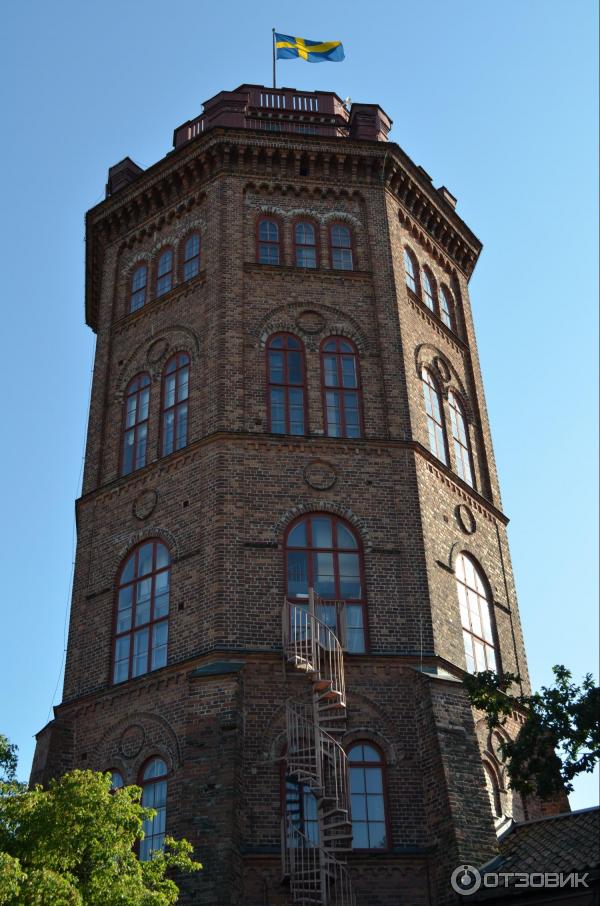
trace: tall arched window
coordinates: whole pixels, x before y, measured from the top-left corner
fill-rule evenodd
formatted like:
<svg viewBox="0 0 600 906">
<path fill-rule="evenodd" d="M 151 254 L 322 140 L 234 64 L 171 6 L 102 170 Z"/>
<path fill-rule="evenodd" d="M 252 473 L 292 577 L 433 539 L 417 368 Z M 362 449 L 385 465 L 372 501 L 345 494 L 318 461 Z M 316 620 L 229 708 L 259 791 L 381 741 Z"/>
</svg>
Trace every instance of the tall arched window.
<svg viewBox="0 0 600 906">
<path fill-rule="evenodd" d="M 490 670 L 497 671 L 494 635 L 492 623 L 492 601 L 484 575 L 480 569 L 471 558 L 462 552 L 457 556 L 455 570 L 467 668 L 469 672 Z"/>
<path fill-rule="evenodd" d="M 354 258 L 352 237 L 352 233 L 349 227 L 342 224 L 332 224 L 329 231 L 330 241 L 330 250 L 331 266 L 333 269 L 346 270 L 350 271 L 354 269 Z"/>
<path fill-rule="evenodd" d="M 305 434 L 306 426 L 305 397 L 305 370 L 304 347 L 302 341 L 291 334 L 278 334 L 270 337 L 267 343 L 268 411 L 268 419 L 269 431 L 275 433 L 301 435 Z"/>
<path fill-rule="evenodd" d="M 158 540 L 142 542 L 128 557 L 120 572 L 118 581 L 114 652 L 113 683 L 118 683 L 165 666 L 167 661 L 168 623 L 171 559 L 167 547 Z"/>
<path fill-rule="evenodd" d="M 486 787 L 488 793 L 492 814 L 495 820 L 502 817 L 502 808 L 500 794 L 499 783 L 494 771 L 488 763 L 484 760 L 483 764 Z"/>
<path fill-rule="evenodd" d="M 300 605 L 307 601 L 309 588 L 313 588 L 324 602 L 319 606 L 317 616 L 334 630 L 348 651 L 359 653 L 366 652 L 366 599 L 364 587 L 362 553 L 358 538 L 350 526 L 339 518 L 326 514 L 313 514 L 302 517 L 291 525 L 286 537 L 286 560 L 287 596 Z"/>
<path fill-rule="evenodd" d="M 419 278 L 419 267 L 416 258 L 410 249 L 406 248 L 404 250 L 404 261 L 406 285 L 415 295 L 420 295 Z"/>
<path fill-rule="evenodd" d="M 180 352 L 170 358 L 165 367 L 163 374 L 161 435 L 162 439 L 162 455 L 167 455 L 186 446 L 187 440 L 189 379 L 190 359 L 188 353 Z"/>
<path fill-rule="evenodd" d="M 132 275 L 131 281 L 130 304 L 130 312 L 136 311 L 144 305 L 146 301 L 147 281 L 148 269 L 146 264 L 142 264 L 135 269 Z"/>
<path fill-rule="evenodd" d="M 443 463 L 447 464 L 445 433 L 442 411 L 440 394 L 435 380 L 429 369 L 423 367 L 421 372 L 428 431 L 430 451 Z"/>
<path fill-rule="evenodd" d="M 294 225 L 294 233 L 295 261 L 297 267 L 314 269 L 318 266 L 317 253 L 317 242 L 315 228 L 313 224 L 309 222 L 301 222 Z"/>
<path fill-rule="evenodd" d="M 160 254 L 158 258 L 156 274 L 156 296 L 158 297 L 168 292 L 172 289 L 173 283 L 174 255 L 172 248 L 165 248 Z"/>
<path fill-rule="evenodd" d="M 279 265 L 281 260 L 280 239 L 280 230 L 278 222 L 274 219 L 263 218 L 259 221 L 258 228 L 258 259 L 259 263 L 274 265 Z"/>
<path fill-rule="evenodd" d="M 153 818 L 145 820 L 143 824 L 144 839 L 140 841 L 139 852 L 140 861 L 149 861 L 152 857 L 152 853 L 162 850 L 164 843 L 166 825 L 167 779 L 168 771 L 165 763 L 160 757 L 153 757 L 145 766 L 141 775 L 142 798 L 141 802 L 142 806 L 153 809 L 157 812 Z"/>
<path fill-rule="evenodd" d="M 423 300 L 429 309 L 434 313 L 436 309 L 436 287 L 434 278 L 427 268 L 424 267 L 422 273 L 423 296 Z"/>
<path fill-rule="evenodd" d="M 387 849 L 390 844 L 387 826 L 386 805 L 386 795 L 384 785 L 384 763 L 383 756 L 379 749 L 369 742 L 359 742 L 352 745 L 348 751 L 348 766 L 353 840 L 352 845 L 353 849 Z"/>
<path fill-rule="evenodd" d="M 150 389 L 150 378 L 148 374 L 142 373 L 133 378 L 128 385 L 125 393 L 123 423 L 123 436 L 121 460 L 121 474 L 125 475 L 144 466 L 146 462 Z"/>
<path fill-rule="evenodd" d="M 471 465 L 470 448 L 467 427 L 462 407 L 457 397 L 453 392 L 449 392 L 448 399 L 451 427 L 454 449 L 454 456 L 457 474 L 470 485 L 473 486 L 473 479 Z"/>
<path fill-rule="evenodd" d="M 200 269 L 200 235 L 197 231 L 186 238 L 183 249 L 183 280 L 188 280 L 197 275 Z"/>
<path fill-rule="evenodd" d="M 454 303 L 451 291 L 447 287 L 442 285 L 440 295 L 440 315 L 443 322 L 449 329 L 454 329 Z"/>
<path fill-rule="evenodd" d="M 351 340 L 341 337 L 330 337 L 321 343 L 321 360 L 322 388 L 324 404 L 325 426 L 327 435 L 333 437 L 357 438 L 361 436 L 362 409 L 358 352 Z"/>
</svg>

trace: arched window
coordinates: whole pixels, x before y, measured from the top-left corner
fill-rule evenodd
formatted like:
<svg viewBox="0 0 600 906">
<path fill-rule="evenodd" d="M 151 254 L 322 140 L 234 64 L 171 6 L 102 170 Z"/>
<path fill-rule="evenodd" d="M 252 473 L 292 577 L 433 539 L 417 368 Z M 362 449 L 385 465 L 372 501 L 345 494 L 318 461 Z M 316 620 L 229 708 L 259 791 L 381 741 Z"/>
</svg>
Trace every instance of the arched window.
<svg viewBox="0 0 600 906">
<path fill-rule="evenodd" d="M 390 844 L 387 827 L 386 806 L 386 798 L 384 786 L 384 762 L 382 754 L 372 743 L 360 742 L 352 745 L 348 752 L 348 766 L 353 840 L 352 845 L 353 849 L 387 849 Z"/>
<path fill-rule="evenodd" d="M 405 248 L 404 254 L 405 277 L 407 286 L 415 295 L 419 296 L 419 267 L 416 259 L 413 253 L 407 248 Z"/>
<path fill-rule="evenodd" d="M 434 313 L 436 309 L 436 289 L 435 280 L 427 268 L 423 268 L 422 274 L 423 296 L 423 300 L 428 308 Z"/>
<path fill-rule="evenodd" d="M 200 269 L 200 235 L 197 231 L 186 238 L 183 251 L 183 281 L 188 280 L 197 275 Z"/>
<path fill-rule="evenodd" d="M 494 819 L 498 819 L 502 817 L 502 810 L 499 786 L 495 773 L 491 767 L 484 760 L 483 764 L 486 787 L 488 794 L 491 808 Z"/>
<path fill-rule="evenodd" d="M 163 374 L 162 416 L 161 428 L 162 442 L 162 455 L 167 455 L 186 446 L 187 440 L 189 376 L 190 359 L 188 353 L 180 352 L 170 358 L 165 367 Z"/>
<path fill-rule="evenodd" d="M 330 244 L 331 266 L 333 269 L 346 270 L 350 271 L 354 269 L 354 257 L 353 250 L 352 233 L 349 227 L 341 224 L 334 224 L 330 226 Z"/>
<path fill-rule="evenodd" d="M 269 431 L 275 433 L 301 435 L 305 434 L 306 413 L 305 408 L 305 370 L 304 347 L 302 341 L 290 334 L 278 334 L 270 337 L 267 343 L 268 402 L 268 419 Z"/>
<path fill-rule="evenodd" d="M 450 415 L 451 429 L 454 447 L 454 456 L 457 474 L 470 485 L 473 486 L 473 479 L 471 467 L 470 448 L 467 428 L 462 407 L 459 401 L 453 392 L 449 392 L 448 396 L 448 400 Z"/>
<path fill-rule="evenodd" d="M 306 602 L 308 598 L 309 588 L 313 588 L 323 602 L 318 607 L 317 616 L 334 630 L 348 651 L 362 653 L 366 651 L 366 599 L 364 587 L 362 553 L 358 538 L 350 526 L 339 518 L 326 514 L 312 514 L 303 517 L 292 524 L 286 536 L 286 559 L 287 597 L 299 604 Z"/>
<path fill-rule="evenodd" d="M 130 312 L 136 311 L 144 305 L 146 301 L 147 281 L 148 268 L 146 264 L 142 264 L 135 269 L 132 275 L 131 282 L 130 305 Z"/>
<path fill-rule="evenodd" d="M 441 399 L 437 384 L 431 373 L 427 368 L 423 367 L 421 372 L 430 448 L 431 452 L 446 465 L 447 459 L 445 435 L 441 404 Z"/>
<path fill-rule="evenodd" d="M 128 557 L 120 572 L 117 589 L 117 606 L 115 632 L 113 683 L 118 683 L 165 666 L 167 662 L 168 623 L 171 560 L 167 548 L 158 540 L 142 542 Z"/>
<path fill-rule="evenodd" d="M 362 411 L 358 352 L 352 341 L 342 337 L 330 337 L 321 343 L 321 370 L 326 434 L 331 437 L 357 438 L 361 436 Z"/>
<path fill-rule="evenodd" d="M 118 770 L 111 770 L 111 791 L 114 791 L 123 787 L 124 787 L 124 782 L 123 778 L 121 774 Z"/>
<path fill-rule="evenodd" d="M 447 287 L 442 285 L 440 295 L 440 315 L 443 322 L 449 329 L 454 329 L 454 303 L 451 291 Z"/>
<path fill-rule="evenodd" d="M 472 559 L 461 552 L 456 559 L 456 579 L 465 651 L 467 670 L 471 672 L 491 670 L 496 671 L 496 656 L 491 611 L 492 601 L 484 575 Z"/>
<path fill-rule="evenodd" d="M 258 226 L 258 259 L 259 263 L 273 265 L 279 265 L 281 257 L 280 246 L 280 230 L 277 221 L 273 219 L 260 219 Z"/>
<path fill-rule="evenodd" d="M 159 297 L 171 290 L 173 285 L 173 278 L 174 256 L 172 248 L 166 248 L 159 254 L 156 273 L 156 296 Z"/>
<path fill-rule="evenodd" d="M 166 823 L 167 783 L 167 766 L 161 758 L 153 757 L 144 767 L 141 777 L 142 796 L 141 805 L 156 810 L 155 818 L 147 819 L 143 822 L 144 839 L 140 841 L 139 850 L 139 857 L 141 861 L 149 861 L 152 857 L 152 853 L 162 850 L 164 843 Z"/>
<path fill-rule="evenodd" d="M 317 244 L 315 228 L 313 224 L 309 222 L 300 222 L 295 225 L 294 230 L 295 260 L 296 266 L 300 267 L 313 269 L 318 266 L 317 253 Z"/>
<path fill-rule="evenodd" d="M 150 389 L 150 378 L 148 374 L 142 373 L 133 378 L 128 385 L 125 394 L 123 424 L 123 437 L 121 463 L 121 474 L 125 475 L 144 466 L 146 462 Z"/>
</svg>

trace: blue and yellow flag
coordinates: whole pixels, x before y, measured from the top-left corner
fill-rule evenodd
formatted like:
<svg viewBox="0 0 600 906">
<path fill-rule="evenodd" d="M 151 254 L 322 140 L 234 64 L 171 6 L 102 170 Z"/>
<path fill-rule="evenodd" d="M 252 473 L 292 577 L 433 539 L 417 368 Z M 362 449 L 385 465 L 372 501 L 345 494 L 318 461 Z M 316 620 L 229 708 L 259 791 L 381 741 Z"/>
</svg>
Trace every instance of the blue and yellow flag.
<svg viewBox="0 0 600 906">
<path fill-rule="evenodd" d="M 344 60 L 344 51 L 342 43 L 338 41 L 322 42 L 275 33 L 276 51 L 277 59 L 287 59 L 299 57 L 313 63 L 326 61 L 337 62 Z"/>
</svg>

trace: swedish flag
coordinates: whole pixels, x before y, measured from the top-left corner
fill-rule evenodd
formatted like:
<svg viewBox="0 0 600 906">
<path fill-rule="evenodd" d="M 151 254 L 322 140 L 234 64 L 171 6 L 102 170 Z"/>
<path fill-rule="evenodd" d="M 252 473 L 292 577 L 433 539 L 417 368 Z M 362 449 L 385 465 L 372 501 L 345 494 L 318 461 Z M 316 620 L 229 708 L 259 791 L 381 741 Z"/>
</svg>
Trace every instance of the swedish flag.
<svg viewBox="0 0 600 906">
<path fill-rule="evenodd" d="M 287 59 L 299 57 L 309 62 L 321 62 L 325 61 L 338 62 L 343 61 L 345 56 L 342 42 L 336 41 L 322 42 L 275 33 L 275 39 L 277 59 Z"/>
</svg>

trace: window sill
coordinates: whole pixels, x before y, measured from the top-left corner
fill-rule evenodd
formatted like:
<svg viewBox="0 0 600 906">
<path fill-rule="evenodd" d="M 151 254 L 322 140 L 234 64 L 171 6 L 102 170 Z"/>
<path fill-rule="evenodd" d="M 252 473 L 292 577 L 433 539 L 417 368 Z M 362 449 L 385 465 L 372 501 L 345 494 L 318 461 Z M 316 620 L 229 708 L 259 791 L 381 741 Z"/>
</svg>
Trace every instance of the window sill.
<svg viewBox="0 0 600 906">
<path fill-rule="evenodd" d="M 283 264 L 275 265 L 249 261 L 244 263 L 244 270 L 248 272 L 282 274 L 290 274 L 300 275 L 305 278 L 309 277 L 321 279 L 324 278 L 347 278 L 353 280 L 363 280 L 372 278 L 372 271 L 356 270 L 341 270 L 323 267 L 313 268 L 306 268 Z"/>
<path fill-rule="evenodd" d="M 453 341 L 459 344 L 462 348 L 466 349 L 467 345 L 452 328 L 448 327 L 437 314 L 434 310 L 430 309 L 417 294 L 416 294 L 406 285 L 406 289 L 409 300 L 417 307 L 422 314 L 431 319 L 433 326 L 440 329 Z"/>
<path fill-rule="evenodd" d="M 114 321 L 114 325 L 120 327 L 134 322 L 140 318 L 149 310 L 156 310 L 161 303 L 170 302 L 194 288 L 204 283 L 206 278 L 206 270 L 201 270 L 196 276 L 185 281 L 178 283 L 169 291 L 159 296 L 155 296 L 139 308 L 122 316 Z"/>
</svg>

